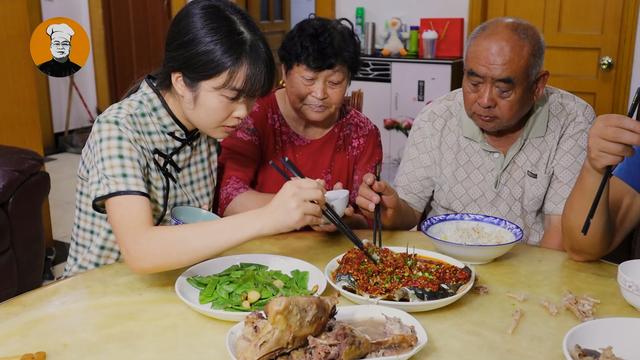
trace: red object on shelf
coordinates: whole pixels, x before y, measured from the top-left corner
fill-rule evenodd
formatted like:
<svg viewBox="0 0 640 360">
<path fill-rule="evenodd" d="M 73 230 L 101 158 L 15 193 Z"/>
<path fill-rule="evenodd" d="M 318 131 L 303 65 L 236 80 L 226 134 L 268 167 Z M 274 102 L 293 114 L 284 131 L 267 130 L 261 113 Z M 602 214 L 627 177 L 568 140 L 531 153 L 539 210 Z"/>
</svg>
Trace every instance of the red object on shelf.
<svg viewBox="0 0 640 360">
<path fill-rule="evenodd" d="M 436 46 L 436 58 L 447 57 L 463 57 L 463 42 L 464 20 L 463 18 L 422 18 L 420 21 L 420 36 L 424 30 L 435 30 L 438 34 L 438 38 Z M 422 57 L 422 43 L 420 41 L 419 56 Z"/>
</svg>

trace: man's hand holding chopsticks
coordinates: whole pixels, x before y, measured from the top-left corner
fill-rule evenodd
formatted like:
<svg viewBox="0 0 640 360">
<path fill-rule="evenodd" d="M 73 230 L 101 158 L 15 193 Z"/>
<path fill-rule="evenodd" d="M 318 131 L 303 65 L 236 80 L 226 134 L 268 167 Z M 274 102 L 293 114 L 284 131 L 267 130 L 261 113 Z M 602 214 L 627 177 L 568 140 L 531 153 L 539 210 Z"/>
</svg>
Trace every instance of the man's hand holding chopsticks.
<svg viewBox="0 0 640 360">
<path fill-rule="evenodd" d="M 385 181 L 377 181 L 374 174 L 368 173 L 363 176 L 363 180 L 359 188 L 358 195 L 356 199 L 356 203 L 363 214 L 369 219 L 373 219 L 374 215 L 375 205 L 380 203 L 381 209 L 381 220 L 384 228 L 391 229 L 409 229 L 417 225 L 421 213 L 413 209 L 402 199 L 391 185 Z"/>
<path fill-rule="evenodd" d="M 600 174 L 604 173 L 607 166 L 616 165 L 621 162 L 624 158 L 634 154 L 633 146 L 640 146 L 640 122 L 623 115 L 613 114 L 605 114 L 597 117 L 589 133 L 587 153 L 587 161 L 584 166 L 589 166 L 592 170 Z"/>
</svg>

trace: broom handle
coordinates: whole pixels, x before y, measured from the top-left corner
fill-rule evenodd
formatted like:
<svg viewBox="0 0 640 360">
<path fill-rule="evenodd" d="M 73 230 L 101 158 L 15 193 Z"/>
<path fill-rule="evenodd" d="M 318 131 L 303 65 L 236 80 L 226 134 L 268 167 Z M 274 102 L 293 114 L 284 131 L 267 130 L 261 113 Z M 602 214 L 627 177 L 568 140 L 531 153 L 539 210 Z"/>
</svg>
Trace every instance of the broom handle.
<svg viewBox="0 0 640 360">
<path fill-rule="evenodd" d="M 66 117 L 65 122 L 65 126 L 64 137 L 68 136 L 70 121 L 71 106 L 72 98 L 72 92 L 74 84 L 74 75 L 71 75 L 69 78 L 68 94 L 67 101 Z"/>
</svg>

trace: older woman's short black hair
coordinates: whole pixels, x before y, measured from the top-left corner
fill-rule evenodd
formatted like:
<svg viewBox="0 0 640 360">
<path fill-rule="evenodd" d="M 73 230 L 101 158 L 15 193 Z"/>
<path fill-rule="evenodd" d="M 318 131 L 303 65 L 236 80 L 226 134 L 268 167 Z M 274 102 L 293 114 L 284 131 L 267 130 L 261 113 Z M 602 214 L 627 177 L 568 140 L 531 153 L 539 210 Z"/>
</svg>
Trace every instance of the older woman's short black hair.
<svg viewBox="0 0 640 360">
<path fill-rule="evenodd" d="M 303 65 L 315 71 L 321 71 L 331 69 L 339 65 L 343 65 L 348 69 L 350 79 L 360 69 L 360 42 L 353 29 L 352 23 L 346 19 L 339 19 L 335 20 L 317 17 L 312 17 L 299 22 L 285 37 L 278 52 L 279 58 L 287 71 L 291 70 L 295 65 Z"/>
</svg>

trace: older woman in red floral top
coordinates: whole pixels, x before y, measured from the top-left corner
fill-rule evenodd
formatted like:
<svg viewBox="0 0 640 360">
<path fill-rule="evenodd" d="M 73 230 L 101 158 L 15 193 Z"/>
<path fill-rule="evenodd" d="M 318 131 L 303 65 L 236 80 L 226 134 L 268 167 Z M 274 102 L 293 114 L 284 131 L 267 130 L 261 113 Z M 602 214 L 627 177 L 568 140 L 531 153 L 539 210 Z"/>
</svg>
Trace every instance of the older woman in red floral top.
<svg viewBox="0 0 640 360">
<path fill-rule="evenodd" d="M 284 156 L 289 157 L 307 177 L 324 180 L 326 189 L 344 188 L 350 190 L 350 204 L 354 204 L 363 175 L 373 171 L 382 158 L 382 149 L 379 131 L 366 116 L 344 104 L 344 97 L 352 76 L 357 72 L 360 64 L 359 43 L 351 27 L 344 24 L 342 20 L 332 20 L 321 18 L 312 18 L 300 22 L 287 34 L 278 53 L 286 86 L 278 89 L 257 101 L 251 113 L 228 138 L 222 141 L 220 194 L 218 213 L 226 216 L 254 209 L 266 204 L 283 185 L 285 180 L 269 164 L 270 159 L 275 161 Z M 366 226 L 365 218 L 355 214 L 351 208 L 346 211 L 346 220 L 352 227 Z M 333 230 L 333 225 L 315 228 L 319 230 Z"/>
</svg>

